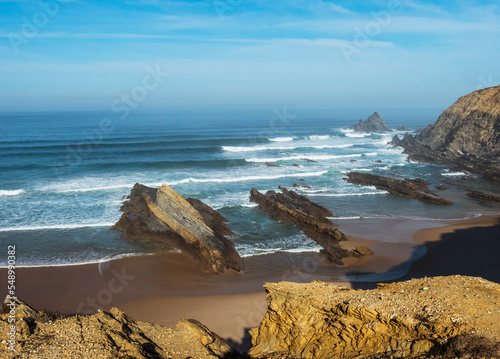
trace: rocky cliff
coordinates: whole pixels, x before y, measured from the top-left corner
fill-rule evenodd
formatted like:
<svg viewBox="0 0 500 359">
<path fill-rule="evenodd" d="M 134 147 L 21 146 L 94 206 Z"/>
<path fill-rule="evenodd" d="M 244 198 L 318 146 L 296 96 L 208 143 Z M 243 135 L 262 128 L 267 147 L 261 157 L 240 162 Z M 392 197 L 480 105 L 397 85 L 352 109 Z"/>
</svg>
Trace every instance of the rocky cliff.
<svg viewBox="0 0 500 359">
<path fill-rule="evenodd" d="M 239 271 L 242 271 L 242 261 L 232 242 L 224 236 L 233 234 L 225 224 L 226 220 L 218 213 L 210 207 L 198 200 L 190 198 L 186 200 L 182 196 L 166 185 L 156 189 L 136 184 L 120 210 L 124 213 L 113 228 L 123 232 L 125 238 L 147 240 L 153 245 L 178 249 L 199 261 L 206 273 L 222 273 L 229 268 Z"/>
<path fill-rule="evenodd" d="M 429 182 L 419 178 L 411 179 L 398 179 L 365 173 L 351 172 L 347 174 L 347 182 L 360 185 L 370 186 L 374 186 L 379 190 L 384 190 L 394 195 L 402 196 L 421 200 L 428 203 L 450 205 L 454 203 L 438 196 L 435 193 L 428 189 Z"/>
<path fill-rule="evenodd" d="M 386 125 L 382 118 L 377 111 L 371 114 L 366 121 L 359 120 L 360 123 L 349 126 L 349 129 L 360 132 L 392 132 Z"/>
<path fill-rule="evenodd" d="M 500 324 L 500 285 L 476 277 L 451 276 L 411 280 L 407 282 L 384 284 L 373 290 L 354 290 L 321 282 L 303 284 L 282 282 L 266 285 L 268 310 L 260 326 L 251 330 L 253 346 L 248 354 L 256 358 L 297 358 L 310 359 L 351 358 L 428 357 L 433 353 L 435 358 L 450 357 L 492 358 L 499 354 Z"/>
<path fill-rule="evenodd" d="M 347 240 L 345 235 L 335 227 L 333 223 L 326 217 L 333 216 L 332 212 L 326 208 L 318 205 L 314 203 L 307 198 L 280 186 L 281 192 L 269 191 L 264 195 L 254 188 L 250 191 L 250 200 L 258 204 L 260 208 L 274 219 L 283 223 L 288 223 L 294 225 L 310 238 L 314 240 L 323 247 L 322 253 L 332 262 L 343 265 L 342 258 L 353 257 L 360 257 L 364 255 L 374 254 L 368 247 L 357 247 L 353 250 L 344 249 L 338 243 Z"/>
<path fill-rule="evenodd" d="M 420 133 L 414 136 L 408 134 L 402 139 L 395 136 L 393 140 L 393 145 L 403 147 L 411 160 L 426 162 L 442 162 L 453 163 L 465 170 L 483 175 L 485 178 L 493 181 L 500 182 L 500 85 L 474 92 L 462 97 L 442 113 L 436 123 L 428 126 Z"/>
<path fill-rule="evenodd" d="M 222 339 L 196 320 L 183 320 L 178 323 L 175 329 L 136 321 L 116 308 L 112 308 L 109 312 L 101 311 L 91 316 L 82 316 L 60 317 L 37 311 L 21 301 L 7 297 L 4 303 L 4 312 L 10 312 L 9 305 L 13 299 L 16 304 L 16 352 L 19 358 L 111 358 L 133 358 L 137 359 L 164 358 L 178 359 L 193 358 L 201 359 L 232 358 L 240 358 L 239 354 Z M 2 338 L 8 338 L 10 329 L 9 314 L 1 314 L 0 319 L 0 334 Z M 3 342 L 0 346 L 0 357 L 7 358 L 13 354 Z"/>
</svg>

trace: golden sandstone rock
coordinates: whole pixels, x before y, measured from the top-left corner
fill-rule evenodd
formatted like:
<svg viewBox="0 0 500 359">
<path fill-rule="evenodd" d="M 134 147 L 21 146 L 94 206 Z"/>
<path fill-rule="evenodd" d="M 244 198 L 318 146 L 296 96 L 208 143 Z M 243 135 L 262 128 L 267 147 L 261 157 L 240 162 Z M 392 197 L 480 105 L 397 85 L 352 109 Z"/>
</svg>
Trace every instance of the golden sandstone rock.
<svg viewBox="0 0 500 359">
<path fill-rule="evenodd" d="M 316 282 L 305 284 L 283 282 L 266 284 L 268 308 L 267 312 L 259 327 L 251 331 L 253 346 L 249 353 L 254 358 L 302 358 L 306 359 L 353 358 L 366 358 L 385 353 L 406 357 L 415 357 L 432 352 L 437 355 L 444 350 L 451 339 L 464 334 L 473 334 L 492 343 L 498 342 L 500 335 L 500 285 L 478 278 L 458 276 L 452 276 L 409 280 L 405 282 L 382 285 L 375 290 L 353 290 L 331 284 Z"/>
</svg>

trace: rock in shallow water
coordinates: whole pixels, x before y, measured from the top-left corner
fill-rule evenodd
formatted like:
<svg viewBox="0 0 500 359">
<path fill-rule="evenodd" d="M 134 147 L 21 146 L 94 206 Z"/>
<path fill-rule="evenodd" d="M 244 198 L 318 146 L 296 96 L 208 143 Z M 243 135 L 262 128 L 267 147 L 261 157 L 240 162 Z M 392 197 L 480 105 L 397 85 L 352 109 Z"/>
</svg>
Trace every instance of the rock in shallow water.
<svg viewBox="0 0 500 359">
<path fill-rule="evenodd" d="M 365 173 L 351 172 L 347 174 L 347 182 L 359 185 L 374 186 L 379 190 L 384 190 L 392 194 L 421 200 L 425 202 L 436 204 L 450 205 L 454 203 L 438 196 L 427 188 L 430 183 L 420 178 L 410 179 L 398 179 Z"/>
<path fill-rule="evenodd" d="M 342 259 L 349 257 L 359 257 L 374 254 L 368 247 L 358 247 L 353 250 L 343 249 L 338 242 L 347 241 L 346 237 L 340 230 L 339 231 L 327 217 L 333 216 L 332 212 L 326 208 L 318 205 L 314 203 L 307 198 L 280 186 L 282 193 L 278 193 L 274 191 L 269 191 L 264 195 L 254 188 L 250 191 L 250 200 L 258 204 L 263 211 L 279 222 L 293 224 L 309 237 L 314 240 L 324 248 L 322 251 L 330 261 L 340 265 L 344 264 Z"/>
<path fill-rule="evenodd" d="M 217 212 L 209 206 L 198 200 L 190 198 L 186 200 L 182 196 L 166 185 L 156 189 L 139 184 L 136 184 L 131 191 L 130 195 L 120 209 L 124 213 L 120 219 L 113 228 L 123 232 L 125 239 L 144 239 L 155 245 L 165 247 L 178 249 L 194 258 L 200 262 L 205 272 L 210 273 L 222 273 L 229 268 L 239 271 L 242 271 L 242 261 L 232 242 L 223 236 L 232 234 L 231 230 L 225 224 L 226 220 Z"/>
</svg>

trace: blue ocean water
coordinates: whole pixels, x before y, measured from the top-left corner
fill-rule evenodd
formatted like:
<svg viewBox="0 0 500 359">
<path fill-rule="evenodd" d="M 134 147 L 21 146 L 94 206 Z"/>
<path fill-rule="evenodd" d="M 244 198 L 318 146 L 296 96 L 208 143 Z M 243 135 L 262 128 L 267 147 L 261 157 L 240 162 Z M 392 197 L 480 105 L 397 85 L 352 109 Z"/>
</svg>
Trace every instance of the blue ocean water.
<svg viewBox="0 0 500 359">
<path fill-rule="evenodd" d="M 343 179 L 347 171 L 363 171 L 381 175 L 424 178 L 437 185 L 448 178 L 460 176 L 445 165 L 410 163 L 400 149 L 392 149 L 387 144 L 398 131 L 390 134 L 361 134 L 346 130 L 347 126 L 369 116 L 372 111 L 360 109 L 334 109 L 312 110 L 285 108 L 262 110 L 226 111 L 168 111 L 160 113 L 132 114 L 122 121 L 112 114 L 92 112 L 0 114 L 0 248 L 16 244 L 18 265 L 31 266 L 97 262 L 104 258 L 161 251 L 140 243 L 123 240 L 120 233 L 109 228 L 120 218 L 119 206 L 136 182 L 157 187 L 164 182 L 186 197 L 198 198 L 219 211 L 226 218 L 235 234 L 232 239 L 241 255 L 252 256 L 280 251 L 300 252 L 318 249 L 317 245 L 293 227 L 275 222 L 249 202 L 249 190 L 254 187 L 261 191 L 299 185 L 295 191 L 330 209 L 338 218 L 381 217 L 398 217 L 422 219 L 449 219 L 466 218 L 486 213 L 496 213 L 494 208 L 478 204 L 466 198 L 462 186 L 452 186 L 441 195 L 456 202 L 451 207 L 426 204 L 418 201 L 392 196 L 383 191 L 346 183 Z M 381 109 L 380 113 L 391 129 L 404 124 L 413 130 L 436 121 L 441 110 Z M 469 175 L 475 186 L 488 190 L 490 185 Z M 7 253 L 0 253 L 3 264 Z M 265 163 L 274 163 L 280 167 L 270 167 Z"/>
</svg>

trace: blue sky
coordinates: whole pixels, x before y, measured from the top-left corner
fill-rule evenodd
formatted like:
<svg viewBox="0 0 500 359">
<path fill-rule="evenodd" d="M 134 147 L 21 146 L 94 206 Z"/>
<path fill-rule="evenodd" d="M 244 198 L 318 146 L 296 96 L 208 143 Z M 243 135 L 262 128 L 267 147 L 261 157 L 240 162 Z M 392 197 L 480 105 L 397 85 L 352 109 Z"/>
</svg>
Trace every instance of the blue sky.
<svg viewBox="0 0 500 359">
<path fill-rule="evenodd" d="M 171 1 L 153 0 L 106 1 L 74 0 L 0 0 L 0 111 L 39 110 L 109 110 L 113 103 L 135 92 L 138 108 L 145 110 L 196 108 L 235 108 L 281 106 L 320 107 L 328 108 L 447 107 L 459 97 L 477 89 L 500 83 L 500 6 L 497 1 L 440 1 L 400 0 L 355 2 L 351 1 L 301 0 L 277 1 L 249 0 Z M 143 92 L 139 89 L 148 73 L 148 69 L 159 69 L 168 75 L 152 89 Z"/>
</svg>

